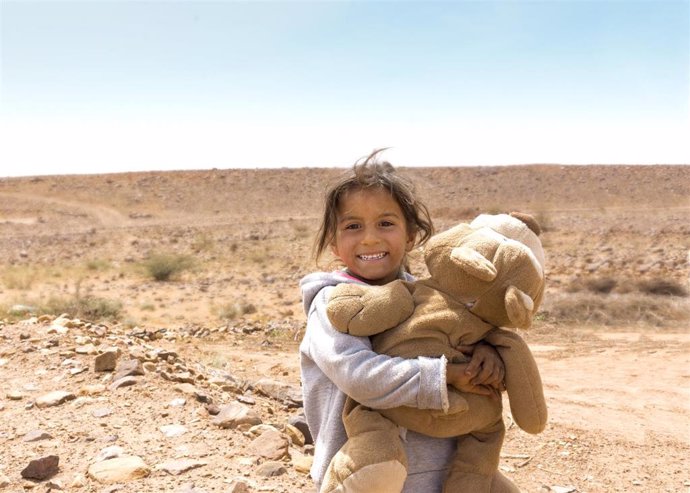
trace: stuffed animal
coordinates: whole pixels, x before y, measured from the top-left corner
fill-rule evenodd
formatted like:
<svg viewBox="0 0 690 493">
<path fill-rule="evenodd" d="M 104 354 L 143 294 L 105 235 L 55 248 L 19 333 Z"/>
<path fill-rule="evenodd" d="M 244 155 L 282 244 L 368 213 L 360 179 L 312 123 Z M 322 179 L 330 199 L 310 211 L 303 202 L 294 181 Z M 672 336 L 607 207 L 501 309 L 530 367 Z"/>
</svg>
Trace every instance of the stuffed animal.
<svg viewBox="0 0 690 493">
<path fill-rule="evenodd" d="M 485 341 L 497 349 L 506 367 L 505 384 L 513 418 L 517 425 L 529 433 L 540 433 L 546 425 L 547 413 L 539 371 L 529 348 L 518 334 L 505 328 L 527 329 L 541 302 L 544 291 L 544 256 L 537 222 L 528 214 L 479 215 L 471 224 L 460 224 L 431 238 L 425 249 L 425 260 L 430 277 L 411 283 L 398 280 L 383 286 L 342 284 L 333 288 L 327 308 L 328 316 L 337 330 L 360 336 L 371 336 L 373 349 L 380 353 L 407 358 L 445 356 L 449 361 L 462 362 L 468 359 L 455 347 Z M 373 410 L 349 400 L 342 414 L 348 440 L 330 463 L 321 491 L 376 492 L 399 492 L 406 478 L 407 462 L 399 434 L 399 426 L 434 437 L 457 437 L 458 445 L 445 482 L 444 492 L 517 492 L 517 487 L 498 471 L 499 457 L 505 431 L 500 400 L 477 394 L 461 392 L 449 387 L 448 410 L 422 410 L 410 407 Z"/>
</svg>

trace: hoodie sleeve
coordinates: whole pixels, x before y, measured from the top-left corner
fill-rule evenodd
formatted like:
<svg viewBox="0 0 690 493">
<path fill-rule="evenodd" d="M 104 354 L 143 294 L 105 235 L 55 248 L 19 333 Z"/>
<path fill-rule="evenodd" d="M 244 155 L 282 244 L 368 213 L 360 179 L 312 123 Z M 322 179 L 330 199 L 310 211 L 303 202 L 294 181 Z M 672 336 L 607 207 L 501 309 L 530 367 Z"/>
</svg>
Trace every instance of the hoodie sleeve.
<svg viewBox="0 0 690 493">
<path fill-rule="evenodd" d="M 333 328 L 326 314 L 326 302 L 331 287 L 320 290 L 313 300 L 308 312 L 307 331 L 309 356 L 321 370 L 340 390 L 365 406 L 382 409 L 403 406 L 408 406 L 423 409 L 448 409 L 448 400 L 446 382 L 446 359 L 420 357 L 416 359 L 407 359 L 378 354 L 372 350 L 368 337 L 357 337 L 340 333 Z"/>
</svg>

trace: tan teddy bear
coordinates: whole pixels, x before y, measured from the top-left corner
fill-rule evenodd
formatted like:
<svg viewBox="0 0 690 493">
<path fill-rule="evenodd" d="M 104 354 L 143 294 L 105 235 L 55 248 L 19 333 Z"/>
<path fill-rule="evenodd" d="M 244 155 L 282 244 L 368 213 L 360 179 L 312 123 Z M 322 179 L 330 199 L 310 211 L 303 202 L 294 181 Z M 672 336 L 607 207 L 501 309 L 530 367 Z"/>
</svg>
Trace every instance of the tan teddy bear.
<svg viewBox="0 0 690 493">
<path fill-rule="evenodd" d="M 420 356 L 439 357 L 443 355 L 450 361 L 468 360 L 454 347 L 486 341 L 497 349 L 505 365 L 505 384 L 514 421 L 525 431 L 539 434 L 546 425 L 547 413 L 540 376 L 531 351 L 519 335 L 504 328 L 528 328 L 541 302 L 544 290 L 544 256 L 537 222 L 529 215 L 514 213 L 510 215 L 481 215 L 469 224 L 461 224 L 431 238 L 425 250 L 425 260 L 431 277 L 412 283 L 397 280 L 382 287 L 344 283 L 334 288 L 328 306 L 328 315 L 337 330 L 360 336 L 371 336 L 374 351 L 407 358 Z M 501 402 L 486 396 L 461 392 L 449 387 L 448 411 L 422 410 L 410 407 L 379 410 L 369 409 L 349 399 L 342 416 L 349 440 L 331 461 L 321 491 L 374 492 L 399 492 L 406 478 L 407 462 L 397 426 L 435 437 L 457 437 L 458 445 L 445 482 L 444 492 L 519 492 L 513 483 L 498 472 L 499 455 L 505 433 Z"/>
</svg>

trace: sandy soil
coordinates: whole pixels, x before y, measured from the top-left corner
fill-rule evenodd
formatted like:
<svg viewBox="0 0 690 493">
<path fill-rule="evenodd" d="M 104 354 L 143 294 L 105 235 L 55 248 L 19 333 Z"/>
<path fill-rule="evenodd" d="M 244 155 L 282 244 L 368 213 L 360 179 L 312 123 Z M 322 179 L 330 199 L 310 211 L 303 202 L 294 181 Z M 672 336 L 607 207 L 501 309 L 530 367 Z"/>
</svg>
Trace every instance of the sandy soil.
<svg viewBox="0 0 690 493">
<path fill-rule="evenodd" d="M 189 397 L 181 409 L 168 405 L 180 392 L 160 372 L 196 369 L 196 384 L 219 406 L 250 399 L 263 421 L 281 430 L 299 408 L 279 398 L 263 395 L 250 385 L 265 376 L 299 389 L 297 348 L 304 321 L 297 286 L 300 277 L 314 268 L 308 249 L 318 221 L 319 193 L 337 170 L 307 170 L 179 172 L 0 180 L 0 305 L 8 316 L 0 331 L 0 484 L 6 491 L 45 490 L 48 483 L 23 480 L 19 473 L 33 457 L 53 453 L 61 455 L 60 471 L 51 481 L 69 491 L 239 491 L 238 480 L 251 491 L 312 491 L 300 462 L 308 459 L 308 448 L 291 442 L 283 476 L 265 478 L 257 470 L 267 459 L 256 456 L 250 431 L 216 427 L 204 404 Z M 688 289 L 690 241 L 690 167 L 588 167 L 530 166 L 526 167 L 410 170 L 440 229 L 484 211 L 521 210 L 535 214 L 545 228 L 543 239 L 548 255 L 549 291 L 536 326 L 524 335 L 536 355 L 545 387 L 551 418 L 544 433 L 533 437 L 512 426 L 508 432 L 500 468 L 525 491 L 589 492 L 630 491 L 690 492 L 690 336 L 687 297 L 653 295 L 639 286 L 664 280 Z M 105 322 L 105 334 L 88 324 L 61 334 L 49 333 L 50 323 L 18 322 L 29 317 L 8 314 L 18 304 L 38 306 L 52 297 L 72 298 L 78 295 L 122 301 L 119 319 Z M 137 385 L 89 396 L 78 393 L 86 385 L 111 383 L 112 375 L 93 372 L 94 353 L 75 353 L 87 338 L 98 348 L 120 346 L 122 361 L 140 344 L 176 351 L 178 365 L 155 360 Z M 101 450 L 113 444 L 143 458 L 153 468 L 149 477 L 106 486 L 88 477 L 87 470 Z M 141 263 L 152 253 L 163 251 L 191 255 L 196 264 L 168 283 L 148 278 Z M 32 403 L 43 393 L 62 388 L 79 397 L 56 407 L 37 409 Z M 176 476 L 155 468 L 173 458 L 193 458 L 207 463 Z M 211 382 L 218 371 L 250 384 L 243 389 L 225 390 Z M 175 423 L 188 427 L 187 434 L 170 440 L 162 435 L 159 427 Z M 45 429 L 53 438 L 25 443 L 27 432 Z M 164 338 L 146 341 L 133 334 L 163 330 Z M 95 418 L 93 410 L 109 406 L 111 415 Z M 77 365 L 89 370 L 73 374 L 67 371 Z M 412 267 L 423 273 L 418 257 Z M 600 281 L 613 281 L 605 290 Z"/>
</svg>

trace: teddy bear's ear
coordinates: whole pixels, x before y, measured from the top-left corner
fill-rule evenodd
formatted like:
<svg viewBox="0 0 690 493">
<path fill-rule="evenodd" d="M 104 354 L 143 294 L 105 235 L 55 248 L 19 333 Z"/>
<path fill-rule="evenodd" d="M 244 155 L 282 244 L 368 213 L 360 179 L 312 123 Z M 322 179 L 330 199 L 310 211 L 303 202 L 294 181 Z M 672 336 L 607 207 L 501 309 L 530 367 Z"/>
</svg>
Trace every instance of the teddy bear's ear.
<svg viewBox="0 0 690 493">
<path fill-rule="evenodd" d="M 475 250 L 467 247 L 457 247 L 452 249 L 450 256 L 454 263 L 460 267 L 465 272 L 470 275 L 483 281 L 491 281 L 495 279 L 497 271 L 494 265 L 482 255 Z"/>
<path fill-rule="evenodd" d="M 528 295 L 516 287 L 511 285 L 506 291 L 505 298 L 505 306 L 508 317 L 515 327 L 526 329 L 530 327 L 532 319 L 534 307 L 534 302 Z"/>
</svg>

